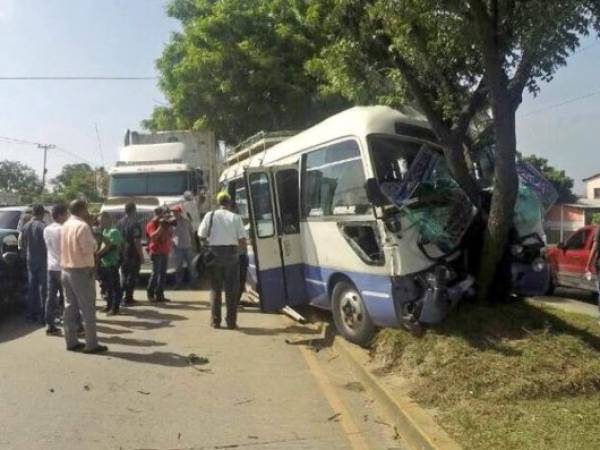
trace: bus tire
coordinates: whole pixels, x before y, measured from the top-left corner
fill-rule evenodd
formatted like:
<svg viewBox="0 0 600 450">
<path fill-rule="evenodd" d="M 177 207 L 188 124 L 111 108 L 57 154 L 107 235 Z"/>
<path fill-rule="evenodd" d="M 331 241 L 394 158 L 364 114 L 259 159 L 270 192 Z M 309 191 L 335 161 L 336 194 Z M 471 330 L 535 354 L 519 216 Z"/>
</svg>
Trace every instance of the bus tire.
<svg viewBox="0 0 600 450">
<path fill-rule="evenodd" d="M 375 327 L 367 311 L 363 300 L 357 289 L 350 283 L 346 281 L 342 281 L 335 284 L 332 294 L 332 313 L 334 322 L 337 330 L 345 339 L 351 342 L 364 347 L 370 344 L 375 334 Z"/>
</svg>

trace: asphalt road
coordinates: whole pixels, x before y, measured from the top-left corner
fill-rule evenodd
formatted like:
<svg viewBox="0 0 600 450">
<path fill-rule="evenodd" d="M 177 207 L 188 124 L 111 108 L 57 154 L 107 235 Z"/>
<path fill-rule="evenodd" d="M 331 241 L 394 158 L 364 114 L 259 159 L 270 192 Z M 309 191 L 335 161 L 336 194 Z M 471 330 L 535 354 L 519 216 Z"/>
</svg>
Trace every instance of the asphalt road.
<svg viewBox="0 0 600 450">
<path fill-rule="evenodd" d="M 103 356 L 66 352 L 63 337 L 47 337 L 42 329 L 26 325 L 19 316 L 0 321 L 0 449 L 48 450 L 113 449 L 175 450 L 192 449 L 401 449 L 405 446 L 364 388 L 356 382 L 346 363 L 322 340 L 315 329 L 298 325 L 283 316 L 262 314 L 252 307 L 240 312 L 238 331 L 210 329 L 206 291 L 180 291 L 168 294 L 174 301 L 163 306 L 154 306 L 144 302 L 116 317 L 108 317 L 98 311 L 100 342 L 109 346 L 111 350 Z"/>
</svg>

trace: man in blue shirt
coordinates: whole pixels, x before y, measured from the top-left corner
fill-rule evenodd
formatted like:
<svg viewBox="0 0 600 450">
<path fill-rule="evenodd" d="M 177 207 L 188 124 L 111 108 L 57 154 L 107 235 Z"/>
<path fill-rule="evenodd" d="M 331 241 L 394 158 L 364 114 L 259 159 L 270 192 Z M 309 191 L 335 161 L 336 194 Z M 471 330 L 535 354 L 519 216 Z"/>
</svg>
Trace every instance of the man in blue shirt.
<svg viewBox="0 0 600 450">
<path fill-rule="evenodd" d="M 47 286 L 47 249 L 44 238 L 44 230 L 46 226 L 44 220 L 45 210 L 42 204 L 35 204 L 32 209 L 33 219 L 23 226 L 19 239 L 20 243 L 19 247 L 24 251 L 26 255 L 28 275 L 28 285 L 27 320 L 36 323 L 44 324 L 44 303 L 46 298 Z"/>
</svg>

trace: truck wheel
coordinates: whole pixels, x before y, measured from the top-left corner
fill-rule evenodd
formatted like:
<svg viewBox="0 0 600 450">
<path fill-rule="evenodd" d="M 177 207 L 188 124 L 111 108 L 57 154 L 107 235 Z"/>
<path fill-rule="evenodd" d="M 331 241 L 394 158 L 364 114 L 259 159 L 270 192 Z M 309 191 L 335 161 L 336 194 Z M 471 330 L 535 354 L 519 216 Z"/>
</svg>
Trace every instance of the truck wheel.
<svg viewBox="0 0 600 450">
<path fill-rule="evenodd" d="M 363 301 L 357 289 L 350 283 L 343 281 L 336 284 L 333 290 L 332 297 L 332 313 L 335 325 L 344 338 L 351 342 L 361 346 L 365 346 L 369 345 L 373 338 L 375 333 L 375 327 L 367 311 Z"/>
<path fill-rule="evenodd" d="M 550 275 L 548 284 L 547 289 L 545 295 L 550 296 L 554 295 L 556 287 L 556 285 L 552 276 L 553 275 Z"/>
</svg>

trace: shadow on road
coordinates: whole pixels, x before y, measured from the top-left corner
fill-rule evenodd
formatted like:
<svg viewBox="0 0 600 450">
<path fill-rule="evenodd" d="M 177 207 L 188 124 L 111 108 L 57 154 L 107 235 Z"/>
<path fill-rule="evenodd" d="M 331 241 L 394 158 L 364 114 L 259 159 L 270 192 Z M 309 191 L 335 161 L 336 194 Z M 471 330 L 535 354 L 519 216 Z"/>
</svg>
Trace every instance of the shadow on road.
<svg viewBox="0 0 600 450">
<path fill-rule="evenodd" d="M 249 335 L 258 336 L 281 335 L 292 335 L 296 334 L 309 335 L 319 335 L 320 332 L 310 328 L 297 325 L 293 325 L 288 327 L 280 328 L 268 328 L 248 327 L 240 326 L 238 329 L 239 332 Z"/>
<path fill-rule="evenodd" d="M 111 336 L 107 337 L 100 337 L 100 340 L 104 343 L 111 343 L 115 344 L 133 346 L 146 347 L 159 346 L 163 346 L 167 345 L 166 343 L 148 339 L 137 339 L 125 338 L 118 336 Z"/>
<path fill-rule="evenodd" d="M 190 363 L 188 361 L 187 357 L 171 352 L 154 352 L 145 354 L 137 353 L 112 351 L 108 351 L 104 356 L 118 358 L 133 362 L 165 366 L 168 367 L 189 367 Z"/>
<path fill-rule="evenodd" d="M 8 342 L 23 337 L 40 329 L 43 326 L 25 322 L 23 318 L 19 316 L 14 316 L 12 317 L 2 318 L 0 321 L 0 343 Z"/>
<path fill-rule="evenodd" d="M 102 325 L 99 323 L 97 323 L 97 331 L 100 333 L 108 334 L 112 335 L 117 334 L 128 334 L 133 333 L 133 331 L 114 328 Z"/>
<path fill-rule="evenodd" d="M 140 330 L 153 330 L 163 328 L 169 328 L 174 326 L 170 321 L 166 320 L 158 322 L 142 321 L 116 320 L 102 319 L 99 318 L 97 321 L 100 324 L 105 324 Z"/>
</svg>

